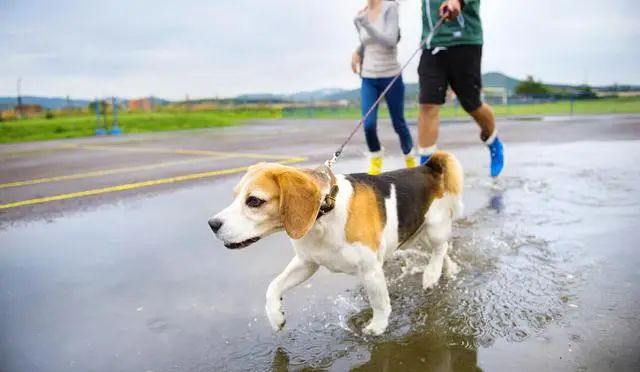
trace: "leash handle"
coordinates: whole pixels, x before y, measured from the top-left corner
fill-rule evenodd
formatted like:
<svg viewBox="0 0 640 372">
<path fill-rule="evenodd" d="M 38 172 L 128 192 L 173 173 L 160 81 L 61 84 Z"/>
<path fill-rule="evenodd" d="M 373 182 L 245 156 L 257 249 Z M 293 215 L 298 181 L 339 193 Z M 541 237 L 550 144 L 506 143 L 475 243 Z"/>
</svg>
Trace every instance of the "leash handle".
<svg viewBox="0 0 640 372">
<path fill-rule="evenodd" d="M 385 88 L 378 98 L 361 119 L 356 127 L 352 131 L 346 139 L 334 153 L 331 159 L 325 162 L 326 166 L 331 169 L 335 163 L 342 154 L 343 150 L 366 120 L 382 100 L 393 85 L 401 76 L 403 72 L 416 55 L 423 49 L 424 45 L 429 44 L 434 36 L 445 21 L 445 15 L 438 20 L 427 37 L 423 38 L 418 47 L 406 62 L 401 68 L 400 71 Z M 445 12 L 449 12 L 447 8 Z"/>
</svg>

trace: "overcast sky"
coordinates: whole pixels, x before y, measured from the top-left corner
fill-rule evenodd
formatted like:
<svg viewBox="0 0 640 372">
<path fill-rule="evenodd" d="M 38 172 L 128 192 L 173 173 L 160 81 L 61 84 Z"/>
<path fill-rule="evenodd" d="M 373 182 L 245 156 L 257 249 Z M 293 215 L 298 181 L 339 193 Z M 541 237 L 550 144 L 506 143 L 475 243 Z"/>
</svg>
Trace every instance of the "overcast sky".
<svg viewBox="0 0 640 372">
<path fill-rule="evenodd" d="M 87 98 L 110 95 L 129 97 L 152 95 L 173 99 L 221 96 L 266 92 L 283 93 L 324 88 L 356 88 L 359 82 L 349 69 L 350 54 L 358 42 L 352 21 L 355 12 L 365 4 L 365 0 L 184 0 L 180 1 L 144 0 L 0 0 L 0 95 L 15 95 L 16 78 L 23 77 L 23 94 L 80 97 Z M 484 71 L 500 71 L 519 79 L 531 74 L 546 82 L 604 84 L 617 82 L 640 84 L 640 0 L 482 0 L 482 13 L 485 30 Z M 420 0 L 402 0 L 400 10 L 403 39 L 399 45 L 401 60 L 407 58 L 419 42 L 421 26 Z M 405 81 L 417 82 L 415 61 L 404 75 Z"/>
</svg>

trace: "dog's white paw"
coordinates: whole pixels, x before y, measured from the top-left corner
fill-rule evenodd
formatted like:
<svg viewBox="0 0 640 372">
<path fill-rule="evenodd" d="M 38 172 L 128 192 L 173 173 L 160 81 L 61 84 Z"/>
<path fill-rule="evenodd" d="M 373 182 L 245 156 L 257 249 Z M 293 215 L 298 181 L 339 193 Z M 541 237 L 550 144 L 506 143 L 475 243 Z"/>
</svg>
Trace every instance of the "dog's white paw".
<svg viewBox="0 0 640 372">
<path fill-rule="evenodd" d="M 432 267 L 431 266 L 427 266 L 427 267 L 423 274 L 423 278 L 422 282 L 424 291 L 425 290 L 430 289 L 436 286 L 441 276 L 441 272 L 436 270 Z"/>
<path fill-rule="evenodd" d="M 367 326 L 363 329 L 363 333 L 367 335 L 371 335 L 378 336 L 384 333 L 387 327 L 388 322 L 386 321 L 375 321 L 377 322 L 371 321 L 368 326 Z"/>
<path fill-rule="evenodd" d="M 285 325 L 286 321 L 282 307 L 281 300 L 276 302 L 267 302 L 265 309 L 266 310 L 266 314 L 272 327 L 274 331 L 278 331 L 282 329 Z"/>
<path fill-rule="evenodd" d="M 449 256 L 445 257 L 444 266 L 444 272 L 445 276 L 449 279 L 455 279 L 456 275 L 460 272 L 460 268 L 458 264 L 453 261 Z"/>
</svg>

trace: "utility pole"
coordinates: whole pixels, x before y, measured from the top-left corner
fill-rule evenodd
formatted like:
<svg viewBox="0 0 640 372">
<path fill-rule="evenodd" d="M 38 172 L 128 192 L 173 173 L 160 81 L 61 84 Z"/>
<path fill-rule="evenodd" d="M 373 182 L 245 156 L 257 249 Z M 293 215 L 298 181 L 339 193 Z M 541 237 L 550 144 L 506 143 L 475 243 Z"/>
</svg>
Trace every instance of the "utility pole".
<svg viewBox="0 0 640 372">
<path fill-rule="evenodd" d="M 21 119 L 22 117 L 22 106 L 21 87 L 22 79 L 20 76 L 17 81 L 17 102 L 16 113 L 18 118 Z"/>
</svg>

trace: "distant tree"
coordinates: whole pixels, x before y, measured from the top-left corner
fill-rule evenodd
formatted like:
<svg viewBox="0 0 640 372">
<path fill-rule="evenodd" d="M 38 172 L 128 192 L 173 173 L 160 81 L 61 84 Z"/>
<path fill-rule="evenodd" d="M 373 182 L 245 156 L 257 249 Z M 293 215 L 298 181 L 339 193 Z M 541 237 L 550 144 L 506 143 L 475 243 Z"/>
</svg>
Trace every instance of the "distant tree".
<svg viewBox="0 0 640 372">
<path fill-rule="evenodd" d="M 96 109 L 96 101 L 92 101 L 88 103 L 87 107 L 90 113 L 95 113 Z"/>
<path fill-rule="evenodd" d="M 93 101 L 89 102 L 87 106 L 90 113 L 95 113 L 96 109 L 96 104 L 98 104 L 98 108 L 100 109 L 101 113 L 104 113 L 108 106 L 108 103 L 104 100 L 101 100 L 97 101 Z"/>
<path fill-rule="evenodd" d="M 528 75 L 526 80 L 522 81 L 517 85 L 515 90 L 516 94 L 521 95 L 545 95 L 550 93 L 549 88 L 540 81 L 535 81 L 532 75 Z"/>
</svg>

